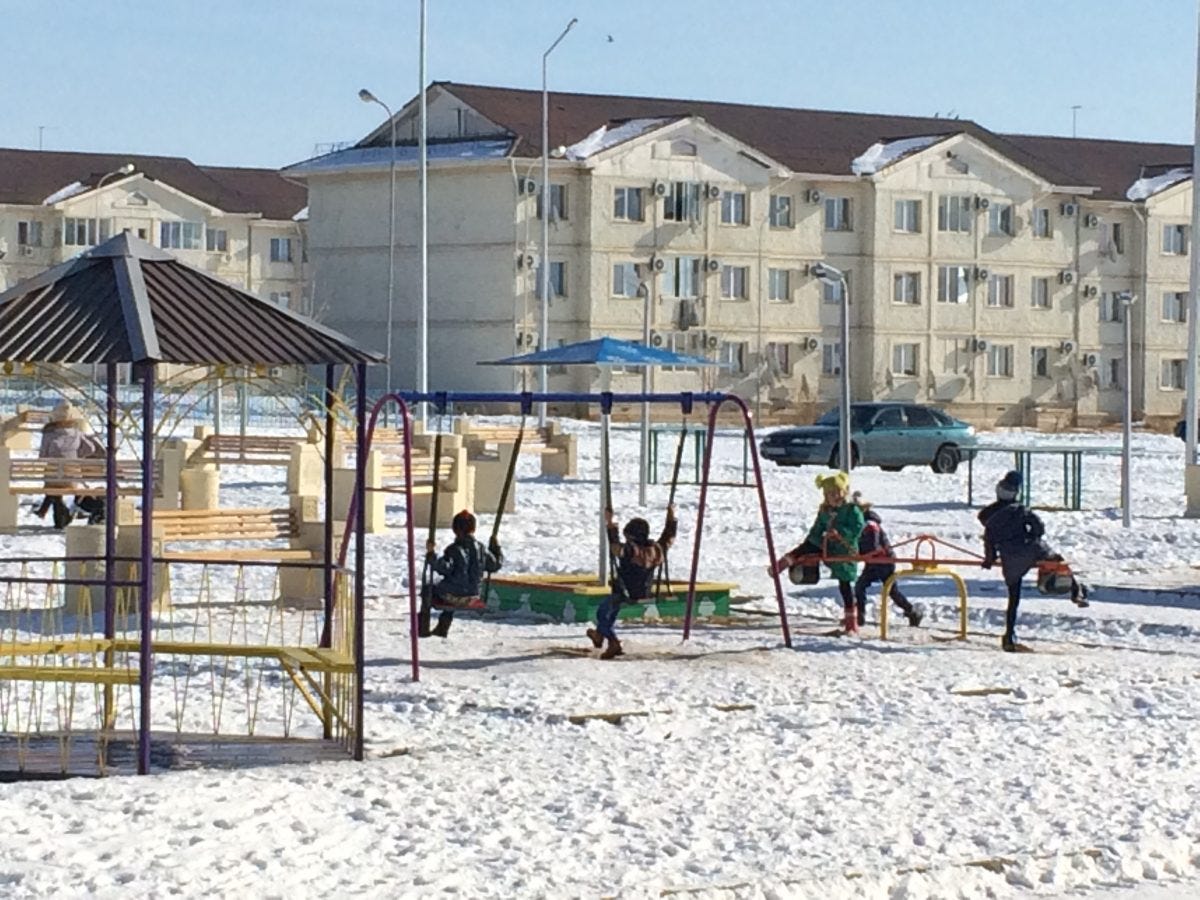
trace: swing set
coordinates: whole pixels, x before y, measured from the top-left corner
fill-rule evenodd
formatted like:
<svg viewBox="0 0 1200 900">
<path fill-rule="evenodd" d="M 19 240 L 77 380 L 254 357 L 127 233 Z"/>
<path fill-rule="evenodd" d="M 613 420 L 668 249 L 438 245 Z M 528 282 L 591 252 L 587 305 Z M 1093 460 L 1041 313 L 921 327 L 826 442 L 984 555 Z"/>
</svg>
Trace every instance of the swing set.
<svg viewBox="0 0 1200 900">
<path fill-rule="evenodd" d="M 552 392 L 487 393 L 467 392 L 397 392 L 378 398 L 365 421 L 364 452 L 368 452 L 378 420 L 385 408 L 398 407 L 403 441 L 404 477 L 402 491 L 410 514 L 406 517 L 407 571 L 410 622 L 411 670 L 414 682 L 420 679 L 419 618 L 419 591 L 429 588 L 430 576 L 428 562 L 418 582 L 416 567 L 416 529 L 413 515 L 412 452 L 412 407 L 427 402 L 441 415 L 451 404 L 500 405 L 519 405 L 522 415 L 516 450 L 520 447 L 526 419 L 535 403 L 578 404 L 597 405 L 601 411 L 602 437 L 600 536 L 600 578 L 587 580 L 598 584 L 601 596 L 608 591 L 603 570 L 609 562 L 604 506 L 611 507 L 611 480 L 608 476 L 610 417 L 614 404 L 679 404 L 685 418 L 683 440 L 687 436 L 686 419 L 697 403 L 708 406 L 707 434 L 690 573 L 683 618 L 683 640 L 689 640 L 702 584 L 697 582 L 717 416 L 724 403 L 734 404 L 741 412 L 747 438 L 754 445 L 753 417 L 746 403 L 738 396 L 716 392 L 694 393 L 618 393 L 607 391 L 598 393 Z M 774 562 L 776 555 L 759 458 L 753 456 L 753 467 L 769 561 Z M 790 648 L 792 643 L 779 573 L 773 575 L 784 644 Z M 493 524 L 492 537 L 497 539 L 503 510 L 514 473 L 517 453 L 512 454 L 500 506 Z M 656 583 L 656 596 L 663 597 L 662 584 L 671 593 L 670 571 L 664 561 L 661 576 Z M 361 490 L 354 490 L 347 519 L 355 522 Z M 345 562 L 349 546 L 348 531 L 338 554 L 339 563 Z M 426 548 L 432 545 L 436 516 L 432 514 Z M 483 602 L 495 595 L 490 578 L 485 586 Z M 684 448 L 682 438 L 676 453 L 675 469 L 677 473 Z M 439 437 L 435 437 L 434 460 L 439 458 Z M 674 503 L 676 477 L 672 480 L 670 503 Z M 550 576 L 561 584 L 566 580 L 563 576 Z M 717 585 L 727 591 L 731 585 Z M 364 477 L 360 466 L 358 478 Z M 578 582 L 578 575 L 568 580 Z"/>
</svg>

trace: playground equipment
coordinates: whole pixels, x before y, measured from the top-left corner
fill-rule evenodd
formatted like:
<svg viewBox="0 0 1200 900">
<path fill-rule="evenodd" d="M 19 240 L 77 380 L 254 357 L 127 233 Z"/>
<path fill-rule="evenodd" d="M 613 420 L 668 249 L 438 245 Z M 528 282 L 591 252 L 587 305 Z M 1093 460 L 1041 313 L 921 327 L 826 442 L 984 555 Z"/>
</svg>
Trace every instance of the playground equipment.
<svg viewBox="0 0 1200 900">
<path fill-rule="evenodd" d="M 0 356 L 21 367 L 49 360 L 102 365 L 106 374 L 104 495 L 111 514 L 89 533 L 103 533 L 103 552 L 87 558 L 0 557 L 0 769 L 24 773 L 149 772 L 188 757 L 228 763 L 224 748 L 254 746 L 259 759 L 302 735 L 315 756 L 363 756 L 362 712 L 365 419 L 366 364 L 379 359 L 339 335 L 211 278 L 125 233 L 0 295 Z M 332 440 L 344 407 L 335 395 L 337 365 L 352 366 L 356 381 L 357 515 L 344 523 L 343 551 L 354 537 L 353 567 L 334 564 L 334 519 L 318 524 L 287 518 L 286 535 L 308 523 L 321 532 L 321 559 L 236 559 L 229 549 L 197 556 L 165 549 L 166 534 L 227 536 L 231 527 L 282 537 L 286 528 L 276 515 L 202 516 L 197 532 L 183 514 L 156 524 L 158 364 L 252 368 L 282 365 L 324 366 L 325 508 L 333 509 Z M 121 526 L 119 444 L 136 433 L 140 466 L 140 520 Z M 320 584 L 320 610 L 289 610 L 273 599 L 282 569 L 303 569 Z M 133 363 L 140 381 L 140 404 L 127 410 L 119 408 L 117 366 Z M 154 610 L 160 580 L 170 580 L 173 605 Z M 307 722 L 292 721 L 299 700 L 314 714 Z M 118 553 L 118 538 L 136 544 L 136 554 Z M 73 609 L 65 607 L 65 589 L 78 588 Z M 173 396 L 170 410 L 182 421 L 181 399 Z M 269 696 L 275 714 L 262 715 Z"/>
</svg>

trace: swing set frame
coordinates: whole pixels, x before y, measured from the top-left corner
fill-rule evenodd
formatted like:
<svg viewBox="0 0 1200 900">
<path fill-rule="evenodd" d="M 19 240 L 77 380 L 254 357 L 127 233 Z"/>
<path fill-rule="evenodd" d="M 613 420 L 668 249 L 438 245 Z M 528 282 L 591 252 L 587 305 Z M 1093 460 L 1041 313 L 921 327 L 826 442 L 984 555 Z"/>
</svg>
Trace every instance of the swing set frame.
<svg viewBox="0 0 1200 900">
<path fill-rule="evenodd" d="M 440 415 L 452 404 L 491 405 L 519 405 L 524 418 L 536 403 L 598 405 L 606 423 L 614 404 L 677 404 L 687 416 L 698 403 L 708 406 L 707 433 L 682 639 L 690 639 L 695 610 L 696 591 L 714 441 L 718 414 L 725 404 L 733 404 L 741 413 L 747 439 L 755 446 L 753 416 L 746 402 L 736 395 L 716 392 L 644 393 L 605 392 L 591 393 L 567 392 L 473 392 L 439 391 L 434 392 L 394 392 L 380 397 L 373 405 L 366 422 L 357 474 L 359 481 L 364 477 L 363 462 L 370 448 L 377 422 L 384 410 L 394 405 L 398 408 L 403 436 L 404 480 L 403 492 L 408 512 L 405 528 L 410 628 L 411 673 L 413 682 L 420 680 L 420 653 L 418 631 L 419 599 L 418 594 L 416 527 L 413 517 L 412 450 L 412 409 L 420 403 L 431 404 Z M 756 453 L 753 459 L 754 481 L 758 494 L 769 564 L 774 584 L 784 644 L 791 649 L 792 643 L 780 573 L 775 570 L 776 553 L 760 463 Z M 362 491 L 360 483 L 352 494 L 347 517 L 348 523 L 356 521 Z M 338 554 L 339 565 L 344 563 L 349 547 L 350 533 L 347 529 Z"/>
</svg>

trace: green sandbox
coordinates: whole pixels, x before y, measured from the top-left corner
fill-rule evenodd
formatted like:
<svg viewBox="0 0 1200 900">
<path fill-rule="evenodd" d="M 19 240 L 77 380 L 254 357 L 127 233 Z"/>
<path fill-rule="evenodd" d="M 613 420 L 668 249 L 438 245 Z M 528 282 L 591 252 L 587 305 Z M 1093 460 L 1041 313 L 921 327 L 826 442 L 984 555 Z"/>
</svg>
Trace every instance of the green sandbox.
<svg viewBox="0 0 1200 900">
<path fill-rule="evenodd" d="M 609 593 L 609 588 L 598 583 L 596 574 L 564 575 L 509 575 L 492 577 L 487 604 L 488 610 L 521 612 L 543 615 L 559 622 L 580 623 L 593 621 L 597 607 Z M 672 583 L 672 594 L 664 592 L 660 599 L 623 605 L 618 618 L 626 620 L 682 619 L 685 615 L 687 599 L 687 585 L 685 581 Z M 725 583 L 697 583 L 694 615 L 696 619 L 728 616 L 730 612 L 730 593 L 737 585 Z"/>
</svg>

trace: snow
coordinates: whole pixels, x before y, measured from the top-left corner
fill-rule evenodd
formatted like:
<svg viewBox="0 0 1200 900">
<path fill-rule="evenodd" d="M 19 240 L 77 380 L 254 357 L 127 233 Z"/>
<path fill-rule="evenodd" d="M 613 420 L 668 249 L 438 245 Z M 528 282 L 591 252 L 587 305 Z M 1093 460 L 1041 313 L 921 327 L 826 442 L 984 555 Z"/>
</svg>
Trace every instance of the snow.
<svg viewBox="0 0 1200 900">
<path fill-rule="evenodd" d="M 1191 178 L 1191 169 L 1186 167 L 1177 167 L 1156 176 L 1140 178 L 1131 185 L 1125 194 L 1130 201 L 1142 201 L 1180 182 Z"/>
<path fill-rule="evenodd" d="M 631 119 L 613 128 L 603 124 L 580 141 L 567 147 L 564 155 L 567 160 L 581 161 L 664 125 L 671 120 L 666 118 Z"/>
<path fill-rule="evenodd" d="M 834 584 L 786 589 L 795 648 L 781 644 L 754 490 L 712 487 L 703 541 L 703 577 L 737 582 L 756 611 L 731 625 L 702 624 L 685 645 L 675 624 L 622 626 L 628 659 L 607 663 L 565 652 L 586 645 L 581 628 L 517 618 L 459 616 L 449 639 L 424 641 L 422 681 L 408 678 L 402 530 L 368 538 L 366 761 L 5 785 L 0 810 L 6 839 L 0 877 L 6 897 L 270 895 L 649 897 L 676 890 L 700 897 L 791 898 L 1180 897 L 1200 894 L 1200 732 L 1193 726 L 1200 697 L 1200 522 L 1182 519 L 1182 444 L 1172 437 L 1138 434 L 1134 459 L 1135 530 L 1120 526 L 1117 458 L 1087 457 L 1083 512 L 1043 513 L 1049 538 L 1094 584 L 1094 603 L 1085 611 L 1027 588 L 1018 633 L 1039 652 L 1010 656 L 997 650 L 1005 597 L 997 573 L 968 569 L 971 639 L 947 642 L 958 615 L 948 581 L 903 582 L 928 617 L 918 630 L 893 617 L 893 641 L 880 642 L 872 625 L 859 640 L 826 636 L 838 608 Z M 501 537 L 511 571 L 578 571 L 595 564 L 596 426 L 566 422 L 580 437 L 580 478 L 564 481 L 539 477 L 535 456 L 520 461 L 516 512 L 505 515 Z M 857 469 L 853 486 L 875 502 L 894 541 L 928 530 L 964 547 L 979 548 L 979 526 L 963 501 L 966 479 L 912 466 L 897 474 Z M 802 538 L 819 502 L 811 470 L 767 466 L 764 470 L 776 543 L 783 550 Z M 626 426 L 613 433 L 615 505 L 623 518 L 642 513 L 660 522 L 669 486 L 651 485 L 647 510 L 636 504 L 637 431 Z M 228 506 L 277 505 L 284 491 L 264 469 L 224 469 L 221 501 Z M 698 488 L 681 483 L 677 499 L 682 524 L 670 571 L 682 579 L 691 555 Z M 1115 434 L 1043 435 L 983 434 L 991 443 L 1117 444 Z M 715 477 L 726 482 L 741 477 L 741 443 L 726 433 L 714 444 Z M 59 536 L 44 533 L 0 536 L 5 554 L 61 548 Z M 1035 500 L 1061 495 L 1061 465 L 1035 459 Z M 975 466 L 976 489 L 989 493 L 1011 460 L 988 453 Z M 618 723 L 567 718 L 591 712 L 631 712 Z M 1172 586 L 1158 601 L 1146 588 Z"/>
<path fill-rule="evenodd" d="M 299 175 L 317 172 L 329 172 L 388 166 L 393 158 L 393 149 L 389 146 L 376 147 L 354 147 L 334 152 L 295 164 L 284 169 L 284 174 Z M 431 143 L 427 144 L 427 156 L 430 161 L 501 159 L 506 157 L 512 144 L 512 139 L 497 139 L 467 140 Z M 419 147 L 411 144 L 399 144 L 394 148 L 396 166 L 416 165 L 419 161 Z"/>
<path fill-rule="evenodd" d="M 307 205 L 299 211 L 292 217 L 294 221 L 308 221 L 310 216 L 309 209 Z"/>
<path fill-rule="evenodd" d="M 894 163 L 905 156 L 923 149 L 946 138 L 946 135 L 933 135 L 907 138 L 889 141 L 877 142 L 852 161 L 851 168 L 855 175 L 871 175 Z"/>
<path fill-rule="evenodd" d="M 85 192 L 90 189 L 78 181 L 75 181 L 61 188 L 50 195 L 42 201 L 43 205 L 51 205 Z"/>
</svg>

